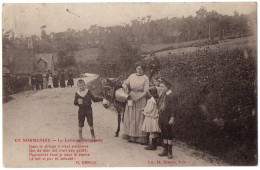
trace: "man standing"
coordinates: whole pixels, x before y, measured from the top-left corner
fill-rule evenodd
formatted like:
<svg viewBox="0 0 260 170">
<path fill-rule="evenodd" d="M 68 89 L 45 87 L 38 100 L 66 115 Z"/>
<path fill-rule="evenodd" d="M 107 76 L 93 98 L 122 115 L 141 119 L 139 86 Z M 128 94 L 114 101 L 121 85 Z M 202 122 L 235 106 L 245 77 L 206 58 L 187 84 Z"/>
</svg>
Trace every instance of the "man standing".
<svg viewBox="0 0 260 170">
<path fill-rule="evenodd" d="M 31 80 L 32 90 L 34 90 L 35 89 L 37 85 L 37 81 L 35 73 L 33 72 L 31 76 Z"/>
<path fill-rule="evenodd" d="M 59 87 L 59 77 L 57 69 L 54 70 L 53 81 L 53 87 L 55 88 Z"/>
<path fill-rule="evenodd" d="M 36 76 L 37 82 L 36 86 L 36 90 L 42 89 L 43 87 L 43 78 L 41 72 L 42 71 L 38 71 L 38 74 Z"/>
</svg>

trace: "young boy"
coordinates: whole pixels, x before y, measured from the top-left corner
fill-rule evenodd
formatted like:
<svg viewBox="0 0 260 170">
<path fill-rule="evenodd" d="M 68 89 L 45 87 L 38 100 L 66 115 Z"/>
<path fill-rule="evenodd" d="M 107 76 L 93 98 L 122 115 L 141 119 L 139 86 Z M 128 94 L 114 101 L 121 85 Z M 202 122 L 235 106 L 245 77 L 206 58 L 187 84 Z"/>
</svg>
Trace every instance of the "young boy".
<svg viewBox="0 0 260 170">
<path fill-rule="evenodd" d="M 87 121 L 91 131 L 92 139 L 95 140 L 95 137 L 93 125 L 93 117 L 92 112 L 91 101 L 96 102 L 102 101 L 102 98 L 94 97 L 90 90 L 86 89 L 84 80 L 80 79 L 80 81 L 79 79 L 77 85 L 79 88 L 75 95 L 74 105 L 80 106 L 79 107 L 78 114 L 79 132 L 79 138 L 81 142 L 82 140 L 82 127 L 84 127 L 85 116 L 87 119 Z"/>
<path fill-rule="evenodd" d="M 173 158 L 172 151 L 173 129 L 173 126 L 177 112 L 178 112 L 178 101 L 177 97 L 173 94 L 170 88 L 172 87 L 171 83 L 170 83 L 166 80 L 162 78 L 161 80 L 160 87 L 161 88 L 163 92 L 160 96 L 159 101 L 159 127 L 160 127 L 164 145 L 163 144 L 164 149 L 162 153 L 159 154 L 159 156 L 168 156 L 169 160 Z"/>
</svg>

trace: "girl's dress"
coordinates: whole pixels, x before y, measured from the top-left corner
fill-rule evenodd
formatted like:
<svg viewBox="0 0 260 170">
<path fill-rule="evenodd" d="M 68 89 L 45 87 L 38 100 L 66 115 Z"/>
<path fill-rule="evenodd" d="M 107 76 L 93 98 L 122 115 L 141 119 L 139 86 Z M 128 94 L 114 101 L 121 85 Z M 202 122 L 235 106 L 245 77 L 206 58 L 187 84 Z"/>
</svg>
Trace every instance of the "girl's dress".
<svg viewBox="0 0 260 170">
<path fill-rule="evenodd" d="M 158 122 L 158 118 L 159 116 L 156 101 L 152 96 L 148 101 L 143 113 L 144 113 L 145 117 L 142 128 L 142 131 L 149 132 L 160 132 L 160 130 Z"/>
</svg>

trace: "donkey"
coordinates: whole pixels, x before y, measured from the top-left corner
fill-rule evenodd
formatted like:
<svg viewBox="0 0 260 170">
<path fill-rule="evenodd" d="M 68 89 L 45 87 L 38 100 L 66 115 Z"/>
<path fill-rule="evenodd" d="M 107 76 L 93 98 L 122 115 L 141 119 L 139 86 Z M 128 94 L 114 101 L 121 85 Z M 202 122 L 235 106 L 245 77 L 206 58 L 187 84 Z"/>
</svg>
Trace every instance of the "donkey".
<svg viewBox="0 0 260 170">
<path fill-rule="evenodd" d="M 117 117 L 117 129 L 115 133 L 115 137 L 118 137 L 119 135 L 120 130 L 121 120 L 123 121 L 126 102 L 119 102 L 115 97 L 115 91 L 122 87 L 122 85 L 121 81 L 119 81 L 121 78 L 121 76 L 117 78 L 104 78 L 99 76 L 98 78 L 92 81 L 87 84 L 88 88 L 92 91 L 92 93 L 103 98 L 103 105 L 105 108 L 109 108 L 110 104 L 112 103 L 114 106 L 116 110 L 118 116 Z"/>
<path fill-rule="evenodd" d="M 103 106 L 106 108 L 108 108 L 111 102 L 114 106 L 118 115 L 117 119 L 118 123 L 117 130 L 115 133 L 115 137 L 117 137 L 119 136 L 121 121 L 121 119 L 123 123 L 126 102 L 121 102 L 117 100 L 115 96 L 115 92 L 119 89 L 122 88 L 122 83 L 123 82 L 119 81 L 120 77 L 115 79 L 106 79 L 101 77 L 100 79 L 101 85 L 102 83 L 101 89 L 103 96 Z"/>
</svg>

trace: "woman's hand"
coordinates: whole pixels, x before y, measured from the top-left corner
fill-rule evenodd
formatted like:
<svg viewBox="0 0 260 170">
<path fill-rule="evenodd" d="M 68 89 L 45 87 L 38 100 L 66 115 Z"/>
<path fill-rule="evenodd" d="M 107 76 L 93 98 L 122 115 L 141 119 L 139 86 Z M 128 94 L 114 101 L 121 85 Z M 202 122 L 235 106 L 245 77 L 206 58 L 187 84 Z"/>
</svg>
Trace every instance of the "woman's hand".
<svg viewBox="0 0 260 170">
<path fill-rule="evenodd" d="M 133 100 L 134 104 L 135 103 L 139 100 L 140 100 L 139 96 L 138 98 L 134 99 Z"/>
<path fill-rule="evenodd" d="M 127 92 L 128 92 L 128 88 L 126 84 L 123 83 L 122 86 L 124 91 Z"/>
<path fill-rule="evenodd" d="M 169 125 L 173 125 L 174 123 L 174 117 L 171 117 L 170 122 L 169 120 Z"/>
<path fill-rule="evenodd" d="M 146 92 L 143 92 L 142 95 L 141 95 L 135 99 L 133 99 L 133 101 L 134 103 L 145 97 L 147 94 Z"/>
</svg>

